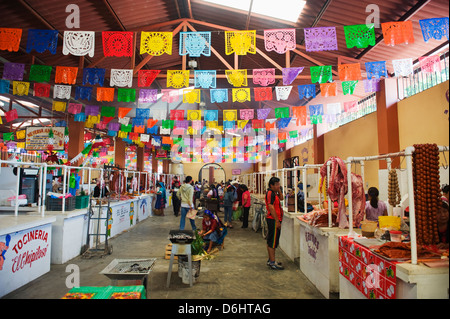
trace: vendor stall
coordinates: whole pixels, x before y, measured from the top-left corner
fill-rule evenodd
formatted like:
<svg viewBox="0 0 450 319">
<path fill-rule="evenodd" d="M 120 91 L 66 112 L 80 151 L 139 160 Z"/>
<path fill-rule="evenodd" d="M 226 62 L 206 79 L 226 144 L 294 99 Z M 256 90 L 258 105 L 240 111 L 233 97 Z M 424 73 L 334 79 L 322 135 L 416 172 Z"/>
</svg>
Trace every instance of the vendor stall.
<svg viewBox="0 0 450 319">
<path fill-rule="evenodd" d="M 18 216 L 0 216 L 0 297 L 1 297 L 50 271 L 52 247 L 52 223 L 56 221 L 55 217 L 25 216 L 22 215 Z"/>
<path fill-rule="evenodd" d="M 423 249 L 418 252 L 423 263 L 416 265 L 410 264 L 410 247 L 405 243 L 405 252 L 408 257 L 390 258 L 379 253 L 384 249 L 379 247 L 394 248 L 388 246 L 391 242 L 384 243 L 373 239 L 371 240 L 363 238 L 357 239 L 341 236 L 339 240 L 339 275 L 340 299 L 409 299 L 448 298 L 448 292 L 449 284 L 448 259 L 442 259 L 440 254 Z"/>
</svg>

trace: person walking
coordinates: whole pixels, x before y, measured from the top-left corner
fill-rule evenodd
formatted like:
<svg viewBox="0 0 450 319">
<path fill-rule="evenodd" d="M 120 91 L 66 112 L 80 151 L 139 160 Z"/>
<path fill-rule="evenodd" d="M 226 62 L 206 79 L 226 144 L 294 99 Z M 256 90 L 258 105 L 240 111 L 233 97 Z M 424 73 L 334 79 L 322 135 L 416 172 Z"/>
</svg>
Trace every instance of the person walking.
<svg viewBox="0 0 450 319">
<path fill-rule="evenodd" d="M 284 268 L 281 264 L 275 261 L 275 252 L 277 247 L 278 247 L 281 230 L 281 224 L 283 216 L 283 211 L 281 205 L 282 195 L 280 189 L 280 179 L 276 177 L 272 177 L 269 181 L 269 187 L 266 193 L 265 200 L 266 207 L 267 213 L 266 219 L 268 227 L 267 243 L 268 257 L 267 265 L 272 269 L 277 270 L 283 270 Z"/>
<path fill-rule="evenodd" d="M 194 209 L 194 205 L 193 201 L 194 195 L 194 189 L 191 184 L 192 178 L 191 176 L 187 176 L 183 184 L 180 188 L 177 194 L 178 197 L 181 201 L 181 213 L 180 226 L 180 230 L 184 230 L 185 226 L 185 222 L 186 216 L 190 209 Z M 190 219 L 190 223 L 193 231 L 197 230 L 196 229 L 195 220 Z"/>
<path fill-rule="evenodd" d="M 181 206 L 181 201 L 178 197 L 177 194 L 180 188 L 180 182 L 177 180 L 172 183 L 172 197 L 174 214 L 177 218 L 179 214 Z"/>
<path fill-rule="evenodd" d="M 226 193 L 224 195 L 224 203 L 223 201 L 224 209 L 224 222 L 226 227 L 232 228 L 232 208 L 234 200 L 234 189 L 231 185 L 227 189 Z"/>
<path fill-rule="evenodd" d="M 165 186 L 163 182 L 159 182 L 159 184 L 156 191 L 157 197 L 156 196 L 155 210 L 155 214 L 159 216 L 164 216 L 164 210 L 167 202 L 166 197 L 166 190 Z"/>
<path fill-rule="evenodd" d="M 248 222 L 249 214 L 251 203 L 251 198 L 250 193 L 247 186 L 243 184 L 242 183 L 240 187 L 243 191 L 242 196 L 243 218 L 243 223 L 242 228 L 248 228 Z"/>
</svg>

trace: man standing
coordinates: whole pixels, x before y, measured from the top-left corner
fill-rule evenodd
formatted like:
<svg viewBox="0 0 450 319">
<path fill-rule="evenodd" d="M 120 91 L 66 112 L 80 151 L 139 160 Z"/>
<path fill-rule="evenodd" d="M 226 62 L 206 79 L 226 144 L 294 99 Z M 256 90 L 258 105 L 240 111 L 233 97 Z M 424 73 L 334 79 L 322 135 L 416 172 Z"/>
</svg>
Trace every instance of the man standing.
<svg viewBox="0 0 450 319">
<path fill-rule="evenodd" d="M 281 205 L 282 195 L 280 191 L 280 179 L 276 177 L 272 177 L 269 181 L 269 187 L 266 193 L 265 200 L 267 212 L 266 218 L 268 227 L 267 243 L 267 247 L 269 259 L 268 258 L 267 264 L 271 269 L 278 270 L 283 270 L 284 268 L 280 263 L 276 263 L 275 258 L 275 251 L 278 246 L 281 229 L 281 224 L 283 216 L 283 211 Z"/>
</svg>

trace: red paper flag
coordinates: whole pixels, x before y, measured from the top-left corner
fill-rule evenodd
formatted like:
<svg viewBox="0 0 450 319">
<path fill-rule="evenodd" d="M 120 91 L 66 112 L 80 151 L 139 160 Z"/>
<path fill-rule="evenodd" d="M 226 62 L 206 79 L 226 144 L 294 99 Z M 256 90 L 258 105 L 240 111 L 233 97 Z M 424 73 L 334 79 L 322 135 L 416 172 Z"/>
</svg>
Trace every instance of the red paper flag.
<svg viewBox="0 0 450 319">
<path fill-rule="evenodd" d="M 17 110 L 15 109 L 12 110 L 7 112 L 5 112 L 6 121 L 9 122 L 10 122 L 18 118 Z"/>
</svg>

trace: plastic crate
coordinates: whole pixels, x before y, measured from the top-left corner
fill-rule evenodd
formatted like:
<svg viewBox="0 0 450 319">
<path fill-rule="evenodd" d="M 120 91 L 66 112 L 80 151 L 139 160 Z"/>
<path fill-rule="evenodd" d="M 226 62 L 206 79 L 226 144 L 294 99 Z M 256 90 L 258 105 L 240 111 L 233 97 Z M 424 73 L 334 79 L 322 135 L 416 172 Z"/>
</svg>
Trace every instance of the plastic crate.
<svg viewBox="0 0 450 319">
<path fill-rule="evenodd" d="M 76 200 L 75 207 L 76 209 L 80 209 L 87 208 L 89 204 L 89 196 L 76 196 Z"/>
<path fill-rule="evenodd" d="M 46 210 L 49 211 L 62 211 L 62 198 L 52 198 L 48 196 L 47 195 L 46 202 Z M 75 210 L 76 198 L 74 197 L 69 197 L 65 199 L 65 211 L 70 211 Z"/>
</svg>

